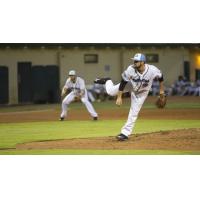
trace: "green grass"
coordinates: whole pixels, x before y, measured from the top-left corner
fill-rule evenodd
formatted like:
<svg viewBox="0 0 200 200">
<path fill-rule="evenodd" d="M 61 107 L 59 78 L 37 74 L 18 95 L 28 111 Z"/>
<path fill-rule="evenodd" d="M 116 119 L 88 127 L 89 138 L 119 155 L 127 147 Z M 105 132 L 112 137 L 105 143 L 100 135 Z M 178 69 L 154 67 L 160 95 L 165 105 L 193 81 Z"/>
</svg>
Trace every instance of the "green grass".
<svg viewBox="0 0 200 200">
<path fill-rule="evenodd" d="M 184 151 L 175 151 L 155 150 L 77 150 L 57 149 L 51 149 L 49 150 L 2 150 L 0 151 L 0 155 L 200 155 L 200 152 Z"/>
<path fill-rule="evenodd" d="M 15 148 L 16 144 L 35 141 L 50 140 L 74 138 L 99 137 L 108 136 L 114 136 L 119 133 L 121 128 L 125 122 L 125 120 L 100 120 L 96 122 L 90 121 L 85 121 L 43 122 L 9 123 L 0 123 L 0 148 L 9 150 L 0 150 L 0 154 L 9 154 L 13 155 L 17 154 L 41 154 L 45 155 L 62 154 L 72 154 L 77 155 L 87 154 L 96 155 L 101 154 L 105 155 L 126 154 L 137 154 L 135 155 L 144 154 L 187 154 L 200 154 L 200 152 L 165 151 L 129 150 L 62 150 L 58 149 L 52 150 L 20 150 L 8 149 L 11 148 Z M 149 132 L 189 128 L 200 128 L 199 120 L 141 120 L 139 119 L 136 124 L 134 131 L 135 134 L 147 133 Z M 32 105 L 8 107 L 0 107 L 0 113 L 11 112 L 49 110 L 60 110 L 60 104 L 48 104 L 46 105 Z M 167 104 L 167 109 L 191 109 L 189 108 L 200 109 L 200 104 L 197 102 L 187 101 L 182 101 L 182 98 L 180 102 L 171 102 Z M 99 110 L 111 110 L 115 109 L 119 111 L 121 109 L 129 109 L 130 102 L 127 98 L 124 102 L 123 106 L 119 108 L 114 106 L 114 101 L 108 101 L 101 103 L 94 103 L 95 108 Z M 85 109 L 81 103 L 74 103 L 70 105 L 70 109 L 79 109 L 77 110 Z M 154 104 L 147 101 L 144 105 L 144 109 L 156 108 Z"/>
<path fill-rule="evenodd" d="M 32 111 L 51 110 L 55 110 L 60 111 L 61 105 L 59 104 L 36 104 L 34 105 L 14 106 L 8 106 L 0 107 L 0 113 L 13 112 L 21 112 Z M 97 109 L 111 109 L 109 110 L 118 109 L 129 109 L 130 107 L 130 99 L 128 98 L 126 99 L 124 99 L 124 101 L 123 105 L 119 108 L 115 106 L 115 102 L 114 100 L 102 102 L 100 103 L 94 102 L 93 104 L 96 110 Z M 175 109 L 173 108 L 180 109 L 191 109 L 200 108 L 200 103 L 196 101 L 194 103 L 192 100 L 188 99 L 188 101 L 180 102 L 167 102 L 166 108 L 169 109 Z M 70 104 L 69 108 L 78 110 L 85 109 L 82 103 L 78 102 L 79 103 L 74 103 Z M 151 102 L 148 101 L 148 98 L 147 101 L 145 101 L 143 108 L 146 109 L 151 108 L 156 108 L 155 104 Z M 156 101 L 156 96 L 155 99 Z"/>
<path fill-rule="evenodd" d="M 120 130 L 125 121 L 123 120 L 101 120 L 96 122 L 90 121 L 76 121 L 54 122 L 40 122 L 22 123 L 18 123 L 0 124 L 0 148 L 15 148 L 16 144 L 35 141 L 48 140 L 64 139 L 71 138 L 98 137 L 107 136 L 115 136 Z M 137 134 L 145 133 L 163 130 L 169 130 L 187 128 L 200 128 L 199 120 L 138 120 L 135 128 L 133 133 Z M 107 152 L 103 151 L 105 154 Z"/>
<path fill-rule="evenodd" d="M 165 109 L 197 109 L 197 108 L 199 109 L 200 107 L 200 103 L 194 103 L 190 104 L 186 103 L 169 103 L 171 104 L 167 104 Z M 142 107 L 147 109 L 149 108 L 153 109 L 151 108 L 156 108 L 155 105 L 147 103 L 148 104 L 146 104 Z"/>
<path fill-rule="evenodd" d="M 61 108 L 59 104 L 34 104 L 32 105 L 26 105 L 8 106 L 0 107 L 0 113 L 13 112 L 17 112 L 30 111 L 34 111 L 49 110 L 53 110 Z"/>
</svg>

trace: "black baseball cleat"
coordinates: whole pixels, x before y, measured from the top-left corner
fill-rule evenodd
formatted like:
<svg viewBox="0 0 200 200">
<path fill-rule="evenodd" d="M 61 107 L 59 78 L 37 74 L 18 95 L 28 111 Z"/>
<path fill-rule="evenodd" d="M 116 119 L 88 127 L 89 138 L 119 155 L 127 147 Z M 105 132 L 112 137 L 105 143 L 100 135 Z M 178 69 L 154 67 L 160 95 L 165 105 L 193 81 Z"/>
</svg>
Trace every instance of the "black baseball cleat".
<svg viewBox="0 0 200 200">
<path fill-rule="evenodd" d="M 93 121 L 97 121 L 98 119 L 98 117 L 93 117 Z"/>
<path fill-rule="evenodd" d="M 105 81 L 111 80 L 109 77 L 107 78 L 96 78 L 94 81 L 94 83 L 101 84 L 105 84 L 107 82 Z"/>
<path fill-rule="evenodd" d="M 64 117 L 60 117 L 59 121 L 64 121 Z"/>
<path fill-rule="evenodd" d="M 128 136 L 125 135 L 121 133 L 115 137 L 117 138 L 116 139 L 119 141 L 124 141 L 128 140 Z"/>
</svg>

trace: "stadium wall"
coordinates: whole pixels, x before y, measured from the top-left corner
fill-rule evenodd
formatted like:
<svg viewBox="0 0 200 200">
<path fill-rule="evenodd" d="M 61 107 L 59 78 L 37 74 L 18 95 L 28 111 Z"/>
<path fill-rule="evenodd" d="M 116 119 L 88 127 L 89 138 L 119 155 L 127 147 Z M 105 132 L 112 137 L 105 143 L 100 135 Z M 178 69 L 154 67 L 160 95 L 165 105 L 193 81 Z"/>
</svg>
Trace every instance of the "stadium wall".
<svg viewBox="0 0 200 200">
<path fill-rule="evenodd" d="M 200 51 L 191 51 L 185 48 L 147 48 L 144 49 L 140 48 L 102 48 L 100 49 L 92 47 L 93 48 L 81 48 L 78 47 L 74 48 L 65 48 L 61 49 L 57 48 L 52 49 L 44 48 L 31 49 L 27 48 L 23 49 L 11 49 L 13 48 L 5 49 L 0 49 L 0 66 L 7 66 L 9 70 L 9 104 L 18 104 L 18 88 L 17 65 L 18 62 L 31 62 L 32 66 L 37 65 L 55 65 L 59 66 L 60 80 L 60 89 L 65 82 L 69 70 L 73 69 L 77 70 L 78 75 L 84 78 L 87 84 L 92 84 L 95 77 L 111 77 L 115 83 L 116 82 L 120 81 L 122 72 L 131 62 L 131 58 L 134 54 L 138 52 L 142 52 L 146 54 L 157 54 L 159 57 L 158 62 L 152 63 L 161 69 L 164 75 L 165 79 L 165 84 L 170 85 L 176 80 L 179 75 L 183 75 L 183 65 L 184 61 L 190 61 L 190 77 L 191 81 L 195 80 L 195 71 L 197 63 L 196 61 L 196 57 Z M 98 59 L 97 63 L 85 63 L 85 55 L 97 55 Z"/>
</svg>

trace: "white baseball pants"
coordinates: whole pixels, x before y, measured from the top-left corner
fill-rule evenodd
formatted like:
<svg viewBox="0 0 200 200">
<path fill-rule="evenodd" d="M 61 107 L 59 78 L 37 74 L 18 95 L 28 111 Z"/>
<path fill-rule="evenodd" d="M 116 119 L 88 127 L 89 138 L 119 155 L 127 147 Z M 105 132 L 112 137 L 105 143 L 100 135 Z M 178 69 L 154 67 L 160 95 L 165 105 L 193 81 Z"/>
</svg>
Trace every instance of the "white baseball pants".
<svg viewBox="0 0 200 200">
<path fill-rule="evenodd" d="M 62 102 L 62 109 L 61 118 L 63 118 L 67 117 L 67 109 L 69 104 L 73 101 L 75 100 L 73 99 L 77 96 L 73 93 L 75 92 L 72 92 L 70 93 L 66 96 Z M 98 117 L 98 115 L 94 109 L 92 105 L 89 101 L 88 98 L 87 91 L 85 91 L 85 93 L 83 97 L 81 99 L 82 102 L 85 106 L 92 117 Z"/>
<path fill-rule="evenodd" d="M 131 92 L 131 105 L 127 121 L 123 127 L 122 126 L 121 133 L 127 136 L 131 135 L 133 129 L 135 125 L 136 119 L 137 121 L 138 114 L 148 94 L 148 92 L 142 93 L 136 95 L 132 90 L 132 88 L 130 84 L 128 82 L 124 90 L 124 92 Z M 116 96 L 118 92 L 120 84 L 114 85 L 112 81 L 110 80 L 108 80 L 105 85 L 106 90 L 108 94 L 112 96 Z"/>
</svg>

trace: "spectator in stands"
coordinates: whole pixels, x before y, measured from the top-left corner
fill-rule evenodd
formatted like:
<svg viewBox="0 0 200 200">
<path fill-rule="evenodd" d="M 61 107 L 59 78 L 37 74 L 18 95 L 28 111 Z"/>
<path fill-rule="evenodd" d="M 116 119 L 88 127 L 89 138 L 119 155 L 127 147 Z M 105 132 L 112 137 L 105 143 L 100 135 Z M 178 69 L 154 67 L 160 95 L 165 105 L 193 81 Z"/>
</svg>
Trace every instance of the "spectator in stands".
<svg viewBox="0 0 200 200">
<path fill-rule="evenodd" d="M 179 96 L 183 95 L 183 93 L 185 90 L 186 85 L 187 87 L 187 82 L 185 78 L 181 75 L 177 78 L 179 79 L 176 81 L 175 82 L 172 86 L 172 95 L 181 95 Z"/>
<path fill-rule="evenodd" d="M 181 96 L 189 95 L 200 96 L 200 80 L 196 80 L 195 82 L 188 82 L 190 81 L 185 82 L 185 85 L 182 91 Z"/>
<path fill-rule="evenodd" d="M 92 89 L 95 96 L 96 96 L 97 102 L 100 102 L 105 100 L 107 95 L 106 96 L 106 92 L 104 86 L 100 84 L 94 83 L 96 84 L 94 84 Z"/>
<path fill-rule="evenodd" d="M 153 83 L 152 84 L 151 92 L 152 96 L 155 96 L 159 94 L 159 90 L 160 86 L 159 88 L 159 83 L 158 79 L 154 79 Z"/>
<path fill-rule="evenodd" d="M 195 86 L 195 90 L 193 95 L 196 96 L 200 96 L 200 79 L 198 79 L 197 81 L 196 79 Z"/>
</svg>

